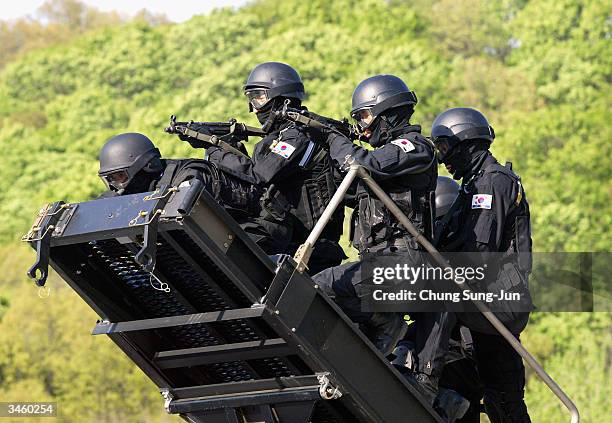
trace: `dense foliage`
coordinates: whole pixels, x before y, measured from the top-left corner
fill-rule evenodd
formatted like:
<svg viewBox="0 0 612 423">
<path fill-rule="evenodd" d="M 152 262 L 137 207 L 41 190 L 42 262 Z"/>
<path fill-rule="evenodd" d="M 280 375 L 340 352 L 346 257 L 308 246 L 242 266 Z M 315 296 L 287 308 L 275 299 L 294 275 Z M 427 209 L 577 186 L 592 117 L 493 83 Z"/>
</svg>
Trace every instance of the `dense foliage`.
<svg viewBox="0 0 612 423">
<path fill-rule="evenodd" d="M 523 180 L 532 209 L 535 247 L 540 251 L 609 251 L 611 244 L 610 124 L 608 118 L 612 62 L 612 4 L 603 0 L 479 0 L 397 1 L 367 0 L 310 1 L 264 0 L 234 11 L 223 9 L 181 24 L 153 26 L 143 21 L 104 28 L 43 49 L 37 49 L 8 62 L 0 72 L 0 164 L 0 239 L 5 245 L 0 251 L 0 398 L 23 399 L 55 399 L 60 402 L 61 421 L 135 422 L 155 420 L 147 416 L 161 414 L 161 401 L 154 389 L 108 340 L 87 335 L 96 317 L 57 277 L 50 280 L 51 296 L 41 300 L 21 276 L 33 257 L 27 249 L 14 247 L 16 239 L 26 231 L 41 204 L 54 200 L 83 201 L 104 189 L 96 174 L 98 149 L 109 136 L 126 130 L 143 132 L 153 138 L 167 158 L 202 154 L 161 130 L 172 112 L 181 119 L 224 120 L 233 117 L 253 123 L 240 88 L 253 64 L 267 60 L 282 60 L 298 68 L 310 95 L 306 104 L 315 112 L 337 117 L 347 116 L 353 87 L 362 79 L 377 73 L 393 73 L 403 78 L 420 98 L 413 121 L 423 124 L 426 135 L 435 115 L 450 106 L 473 106 L 487 114 L 498 135 L 493 149 L 500 160 L 511 160 Z M 601 421 L 612 411 L 610 396 L 611 314 L 540 314 L 536 314 L 523 338 L 578 403 L 586 421 Z M 528 382 L 528 404 L 535 421 L 558 422 L 567 420 L 559 404 L 534 375 Z"/>
</svg>

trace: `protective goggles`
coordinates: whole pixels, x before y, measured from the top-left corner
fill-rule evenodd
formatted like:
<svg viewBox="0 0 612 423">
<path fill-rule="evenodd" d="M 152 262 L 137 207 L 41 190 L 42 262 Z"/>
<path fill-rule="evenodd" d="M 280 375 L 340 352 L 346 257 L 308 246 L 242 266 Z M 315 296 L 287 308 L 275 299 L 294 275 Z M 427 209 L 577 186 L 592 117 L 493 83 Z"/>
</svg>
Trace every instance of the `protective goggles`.
<svg viewBox="0 0 612 423">
<path fill-rule="evenodd" d="M 258 89 L 253 89 L 245 91 L 245 95 L 253 109 L 258 110 L 265 106 L 270 100 L 267 89 L 256 88 Z"/>
<path fill-rule="evenodd" d="M 436 150 L 437 157 L 439 162 L 443 163 L 455 154 L 457 150 L 455 147 L 458 141 L 454 138 L 444 137 L 438 137 L 433 140 Z"/>
<path fill-rule="evenodd" d="M 130 182 L 131 178 L 127 169 L 123 169 L 115 171 L 103 175 L 99 175 L 109 189 L 120 190 L 125 189 Z"/>
<path fill-rule="evenodd" d="M 362 130 L 368 128 L 374 121 L 376 116 L 372 112 L 372 110 L 368 108 L 369 109 L 364 109 L 358 110 L 351 114 L 351 116 L 357 123 L 357 124 Z"/>
</svg>

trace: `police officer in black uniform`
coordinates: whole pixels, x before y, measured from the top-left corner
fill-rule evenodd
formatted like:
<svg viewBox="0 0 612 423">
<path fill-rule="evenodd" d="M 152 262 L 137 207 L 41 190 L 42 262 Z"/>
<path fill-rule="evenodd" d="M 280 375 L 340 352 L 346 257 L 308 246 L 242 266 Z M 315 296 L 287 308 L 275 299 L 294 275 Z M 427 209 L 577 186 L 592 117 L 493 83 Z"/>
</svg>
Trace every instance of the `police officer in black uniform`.
<svg viewBox="0 0 612 423">
<path fill-rule="evenodd" d="M 410 218 L 414 226 L 422 233 L 429 233 L 432 225 L 431 218 L 432 213 L 431 193 L 435 190 L 437 171 L 434 148 L 430 141 L 420 134 L 421 126 L 408 123 L 417 102 L 416 96 L 399 77 L 391 75 L 378 75 L 366 79 L 357 86 L 353 94 L 351 115 L 356 121 L 374 150 L 368 150 L 354 144 L 347 138 L 335 133 L 329 136 L 330 153 L 337 165 L 342 167 L 348 156 L 369 171 L 381 186 Z M 361 254 L 391 249 L 395 251 L 420 251 L 420 247 L 384 205 L 363 183 L 358 182 L 351 237 L 352 244 Z"/>
<path fill-rule="evenodd" d="M 198 159 L 163 159 L 159 151 L 147 136 L 137 133 L 123 133 L 109 139 L 102 148 L 99 156 L 100 166 L 99 175 L 110 189 L 101 195 L 101 198 L 152 191 L 170 185 L 175 186 L 192 179 L 199 179 L 213 198 L 229 212 L 257 244 L 268 254 L 282 254 L 287 247 L 286 239 L 290 236 L 286 225 L 278 224 L 262 218 L 261 201 L 262 191 L 259 187 L 222 172 L 211 162 Z M 279 220 L 287 217 L 279 215 Z M 276 208 L 281 209 L 279 205 L 273 204 Z"/>
<path fill-rule="evenodd" d="M 297 71 L 287 64 L 276 62 L 267 62 L 257 65 L 251 72 L 243 89 L 252 110 L 268 135 L 256 144 L 251 158 L 237 155 L 217 147 L 208 147 L 207 158 L 221 170 L 242 179 L 252 181 L 255 185 L 266 189 L 265 196 L 286 205 L 289 216 L 283 223 L 291 225 L 292 233 L 289 246 L 285 253 L 292 254 L 305 240 L 319 218 L 335 191 L 338 176 L 332 167 L 329 152 L 324 142 L 310 134 L 307 128 L 281 117 L 278 112 L 286 105 L 291 108 L 304 109 L 300 103 L 305 96 L 303 83 Z M 345 256 L 339 242 L 342 230 L 344 212 L 339 208 L 316 244 L 309 265 L 309 272 L 313 274 L 321 270 L 341 263 Z"/>
<path fill-rule="evenodd" d="M 477 372 L 473 355 L 473 340 L 469 329 L 458 324 L 453 329 L 451 339 L 453 346 L 447 354 L 446 362 L 439 381 L 441 393 L 445 388 L 454 390 L 469 401 L 469 408 L 456 423 L 480 423 L 480 404 L 483 394 L 483 387 Z M 435 198 L 436 212 L 435 233 L 460 193 L 460 186 L 454 179 L 444 176 L 438 176 Z"/>
<path fill-rule="evenodd" d="M 531 239 L 529 206 L 520 179 L 512 170 L 510 163 L 505 166 L 498 163 L 489 150 L 490 145 L 494 138 L 494 133 L 487 120 L 479 111 L 469 108 L 453 108 L 442 113 L 433 121 L 432 138 L 438 151 L 439 159 L 456 180 L 462 180 L 461 194 L 451 209 L 447 228 L 443 230 L 439 245 L 443 251 L 476 252 L 494 272 L 495 277 L 483 289 L 489 292 L 507 291 L 521 293 L 521 302 L 517 304 L 507 303 L 498 308 L 495 314 L 517 338 L 526 325 L 532 305 L 528 289 L 527 278 L 531 268 Z M 480 313 L 469 312 L 465 313 L 439 313 L 441 320 L 437 325 L 439 332 L 431 335 L 439 343 L 431 342 L 434 366 L 440 365 L 440 350 L 435 347 L 444 344 L 457 319 L 470 329 L 474 344 L 474 351 L 478 372 L 484 386 L 484 400 L 485 409 L 492 423 L 524 423 L 530 420 L 524 400 L 525 370 L 520 356 Z"/>
<path fill-rule="evenodd" d="M 352 115 L 357 121 L 373 150 L 368 150 L 354 144 L 347 138 L 335 133 L 329 136 L 330 153 L 338 166 L 342 166 L 348 156 L 366 169 L 408 217 L 419 232 L 431 235 L 432 219 L 432 194 L 436 187 L 437 169 L 434 145 L 420 133 L 421 126 L 408 123 L 418 99 L 400 78 L 392 75 L 378 75 L 366 79 L 357 86 L 352 97 Z M 351 221 L 351 242 L 359 251 L 362 260 L 327 269 L 313 278 L 360 327 L 384 354 L 388 355 L 405 333 L 407 327 L 403 313 L 368 312 L 362 309 L 362 299 L 368 295 L 372 276 L 364 269 L 368 266 L 384 265 L 390 259 L 417 267 L 426 262 L 428 258 L 418 243 L 362 181 L 358 181 L 355 196 L 354 212 Z M 431 385 L 424 389 L 419 381 L 412 381 L 433 405 L 437 390 L 437 380 L 426 381 Z M 437 407 L 437 411 L 444 417 L 455 414 L 456 410 L 447 410 Z M 461 397 L 458 401 L 464 411 L 467 406 Z"/>
<path fill-rule="evenodd" d="M 100 168 L 98 174 L 107 186 L 108 191 L 102 194 L 103 197 L 132 194 L 156 190 L 164 173 L 170 181 L 172 175 L 166 169 L 170 170 L 174 173 L 182 172 L 184 177 L 181 182 L 197 176 L 202 177 L 201 172 L 197 172 L 194 167 L 189 166 L 190 161 L 197 164 L 198 160 L 187 160 L 179 161 L 162 159 L 159 151 L 148 137 L 139 133 L 123 133 L 110 138 L 104 145 L 100 151 L 99 158 Z M 168 164 L 172 164 L 172 169 L 168 168 Z"/>
</svg>

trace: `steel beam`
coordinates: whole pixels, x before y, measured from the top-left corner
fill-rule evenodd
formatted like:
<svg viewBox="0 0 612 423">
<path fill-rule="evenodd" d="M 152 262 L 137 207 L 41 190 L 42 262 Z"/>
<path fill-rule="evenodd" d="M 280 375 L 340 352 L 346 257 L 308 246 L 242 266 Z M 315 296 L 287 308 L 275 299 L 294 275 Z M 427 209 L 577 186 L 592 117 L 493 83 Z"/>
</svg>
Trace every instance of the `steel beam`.
<svg viewBox="0 0 612 423">
<path fill-rule="evenodd" d="M 279 357 L 291 354 L 293 351 L 282 338 L 275 338 L 274 339 L 226 344 L 204 347 L 164 351 L 156 353 L 154 357 L 154 361 L 158 367 L 163 369 L 185 367 L 233 361 L 242 361 L 270 357 Z"/>
<path fill-rule="evenodd" d="M 104 321 L 97 324 L 92 332 L 93 335 L 117 333 L 165 328 L 204 323 L 210 323 L 247 318 L 255 318 L 260 317 L 263 313 L 264 308 L 261 306 L 254 306 L 256 307 L 193 314 L 131 321 L 113 323 Z"/>
</svg>

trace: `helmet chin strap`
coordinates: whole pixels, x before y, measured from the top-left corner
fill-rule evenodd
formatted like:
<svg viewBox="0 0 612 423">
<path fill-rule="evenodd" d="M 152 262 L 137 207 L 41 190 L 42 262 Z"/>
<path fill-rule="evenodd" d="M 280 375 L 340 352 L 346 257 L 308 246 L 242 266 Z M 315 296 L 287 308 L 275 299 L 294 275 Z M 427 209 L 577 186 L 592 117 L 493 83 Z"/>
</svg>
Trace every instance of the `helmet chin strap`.
<svg viewBox="0 0 612 423">
<path fill-rule="evenodd" d="M 259 121 L 262 125 L 262 129 L 265 133 L 269 132 L 274 125 L 277 119 L 277 116 L 275 112 L 277 108 L 277 102 L 278 98 L 274 98 L 263 108 L 261 112 L 257 113 L 257 117 Z"/>
<path fill-rule="evenodd" d="M 373 135 L 370 139 L 370 144 L 374 147 L 379 147 L 389 142 L 396 137 L 402 134 L 405 129 L 412 114 L 412 108 L 409 106 L 397 106 L 389 109 L 380 114 L 377 118 L 377 122 L 374 122 L 372 132 Z"/>
<path fill-rule="evenodd" d="M 270 130 L 273 126 L 275 122 L 277 117 L 275 113 L 274 112 L 273 114 L 271 109 L 270 111 L 267 118 L 263 124 L 262 126 L 262 130 L 267 133 L 271 131 Z"/>
<path fill-rule="evenodd" d="M 378 147 L 383 145 L 389 141 L 390 136 L 390 132 L 389 123 L 385 115 L 381 115 L 376 118 L 379 122 L 374 122 L 374 126 L 372 131 L 372 135 L 368 141 L 370 145 L 374 147 Z"/>
</svg>

